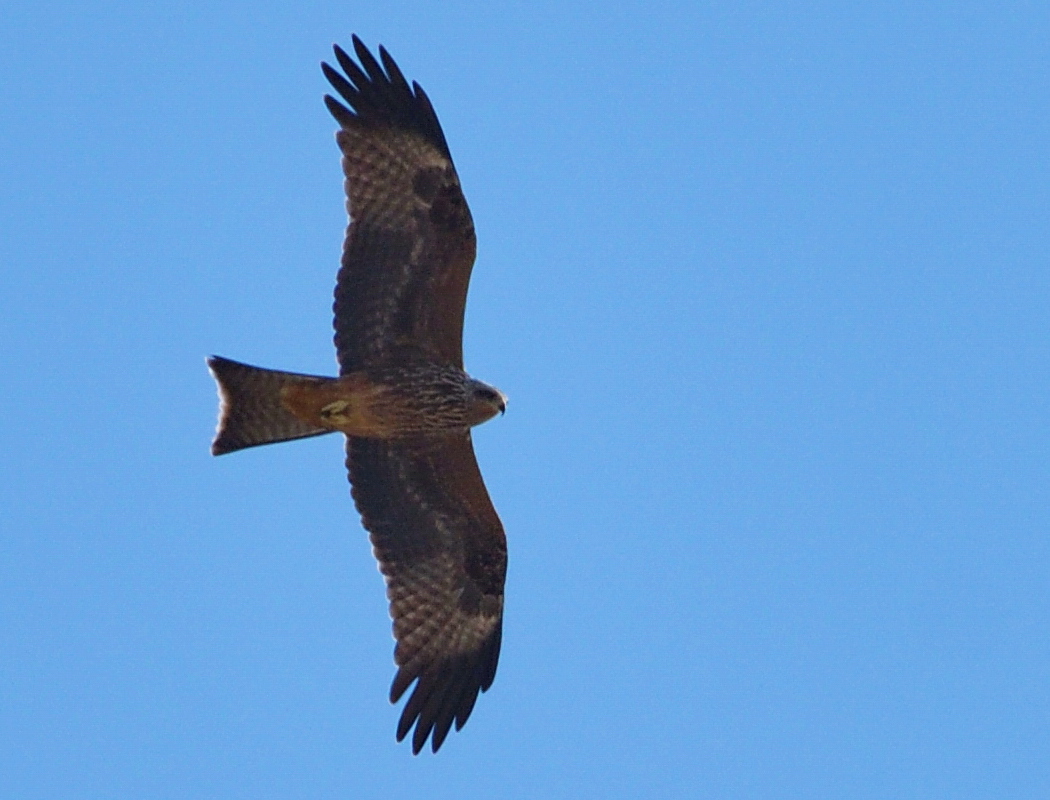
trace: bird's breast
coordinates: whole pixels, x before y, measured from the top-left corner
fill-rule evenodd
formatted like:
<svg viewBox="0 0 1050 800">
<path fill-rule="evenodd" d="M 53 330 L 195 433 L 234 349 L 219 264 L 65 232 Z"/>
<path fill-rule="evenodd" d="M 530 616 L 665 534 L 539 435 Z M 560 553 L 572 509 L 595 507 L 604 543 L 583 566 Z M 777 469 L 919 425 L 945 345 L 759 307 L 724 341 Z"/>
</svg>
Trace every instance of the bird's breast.
<svg viewBox="0 0 1050 800">
<path fill-rule="evenodd" d="M 430 433 L 438 434 L 465 427 L 465 405 L 460 392 L 446 382 L 426 380 L 424 375 L 400 375 L 372 374 L 361 370 L 335 379 L 293 381 L 281 389 L 281 404 L 299 419 L 312 425 L 323 427 L 353 436 L 372 438 L 391 438 Z"/>
</svg>

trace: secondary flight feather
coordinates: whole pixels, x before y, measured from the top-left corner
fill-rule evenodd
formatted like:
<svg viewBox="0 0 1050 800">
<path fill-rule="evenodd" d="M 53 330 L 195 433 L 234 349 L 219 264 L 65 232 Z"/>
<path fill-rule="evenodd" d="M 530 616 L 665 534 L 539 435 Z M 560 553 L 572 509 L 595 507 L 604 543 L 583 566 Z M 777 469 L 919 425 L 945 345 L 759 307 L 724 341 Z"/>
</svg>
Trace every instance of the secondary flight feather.
<svg viewBox="0 0 1050 800">
<path fill-rule="evenodd" d="M 207 361 L 220 389 L 220 421 L 211 452 L 216 455 L 258 445 L 337 432 L 346 435 L 346 462 L 354 500 L 386 582 L 396 644 L 394 656 L 398 668 L 389 695 L 395 704 L 412 687 L 397 727 L 398 742 L 414 729 L 411 748 L 417 754 L 428 740 L 436 753 L 454 724 L 458 731 L 471 715 L 477 698 L 494 681 L 500 649 L 507 554 L 504 530 L 486 489 L 472 447 L 470 428 L 504 412 L 507 398 L 496 388 L 470 377 L 463 369 L 462 332 L 467 289 L 476 249 L 474 226 L 441 126 L 426 94 L 415 81 L 411 85 L 381 45 L 378 61 L 356 36 L 352 38 L 357 61 L 336 45 L 334 51 L 340 71 L 325 63 L 321 68 L 340 99 L 326 94 L 324 103 L 341 127 L 335 136 L 342 155 L 349 221 L 335 290 L 334 321 L 339 377 L 332 378 L 262 369 L 215 356 Z"/>
</svg>

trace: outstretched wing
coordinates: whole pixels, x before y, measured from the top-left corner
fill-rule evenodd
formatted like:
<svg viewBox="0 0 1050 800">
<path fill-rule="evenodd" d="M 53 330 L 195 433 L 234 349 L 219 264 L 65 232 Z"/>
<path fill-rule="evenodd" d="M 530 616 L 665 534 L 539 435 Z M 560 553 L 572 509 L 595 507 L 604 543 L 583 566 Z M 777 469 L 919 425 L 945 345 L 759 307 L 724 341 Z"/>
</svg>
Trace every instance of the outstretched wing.
<svg viewBox="0 0 1050 800">
<path fill-rule="evenodd" d="M 338 46 L 333 49 L 346 77 L 325 63 L 322 71 L 347 105 L 327 95 L 324 102 L 341 126 L 336 139 L 341 148 L 349 221 L 335 293 L 335 345 L 343 374 L 382 360 L 387 353 L 404 347 L 423 351 L 433 358 L 462 367 L 462 328 L 467 289 L 476 249 L 474 226 L 441 128 L 429 99 L 417 83 L 409 84 L 385 49 L 379 47 L 381 65 L 355 35 L 353 43 L 360 66 Z"/>
<path fill-rule="evenodd" d="M 479 692 L 487 690 L 495 677 L 500 648 L 507 550 L 503 529 L 486 490 L 475 458 L 469 433 L 442 438 L 426 438 L 390 441 L 348 437 L 347 458 L 354 498 L 386 582 L 396 644 L 395 659 L 399 669 L 391 688 L 391 702 L 397 702 L 415 680 L 416 685 L 404 708 L 396 731 L 399 742 L 415 724 L 412 746 L 417 754 L 432 734 L 432 751 L 437 752 L 454 722 L 458 731 L 470 716 Z"/>
</svg>

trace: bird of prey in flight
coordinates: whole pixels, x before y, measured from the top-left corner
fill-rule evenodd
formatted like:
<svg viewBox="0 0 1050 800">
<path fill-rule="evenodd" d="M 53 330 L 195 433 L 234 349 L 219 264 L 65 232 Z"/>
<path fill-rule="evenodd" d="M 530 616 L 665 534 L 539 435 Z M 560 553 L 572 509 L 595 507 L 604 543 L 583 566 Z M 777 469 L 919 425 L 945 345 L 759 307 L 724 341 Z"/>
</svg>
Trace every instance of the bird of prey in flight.
<svg viewBox="0 0 1050 800">
<path fill-rule="evenodd" d="M 354 36 L 355 60 L 338 46 L 333 49 L 341 72 L 325 63 L 321 69 L 341 99 L 326 95 L 323 101 L 341 128 L 335 136 L 342 155 L 349 219 L 335 291 L 334 321 L 338 379 L 263 369 L 216 356 L 207 360 L 220 394 L 220 420 L 211 453 L 218 455 L 253 446 L 337 432 L 346 434 L 346 461 L 354 499 L 386 583 L 396 645 L 394 655 L 398 669 L 389 694 L 395 704 L 414 683 L 397 725 L 398 742 L 414 727 L 412 750 L 417 754 L 429 738 L 436 753 L 454 723 L 459 730 L 471 714 L 478 695 L 492 685 L 500 651 L 507 552 L 504 531 L 484 485 L 473 450 L 470 428 L 505 412 L 506 398 L 499 390 L 469 376 L 463 369 L 462 332 L 467 289 L 476 249 L 475 230 L 442 129 L 428 97 L 415 81 L 410 85 L 383 46 L 377 58 Z"/>
</svg>

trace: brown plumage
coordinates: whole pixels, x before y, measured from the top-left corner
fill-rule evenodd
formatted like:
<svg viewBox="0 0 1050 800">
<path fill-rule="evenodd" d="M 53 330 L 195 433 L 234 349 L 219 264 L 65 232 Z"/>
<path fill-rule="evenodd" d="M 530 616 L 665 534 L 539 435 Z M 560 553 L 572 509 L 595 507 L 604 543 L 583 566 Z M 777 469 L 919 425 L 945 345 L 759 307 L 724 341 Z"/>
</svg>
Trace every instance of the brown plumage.
<svg viewBox="0 0 1050 800">
<path fill-rule="evenodd" d="M 216 455 L 246 447 L 338 431 L 347 435 L 347 464 L 354 499 L 385 579 L 394 624 L 396 675 L 389 695 L 394 703 L 415 683 L 397 726 L 398 741 L 414 728 L 412 750 L 417 754 L 429 738 L 436 753 L 453 724 L 460 729 L 470 715 L 479 692 L 487 690 L 494 679 L 500 650 L 507 541 L 478 469 L 469 428 L 505 411 L 505 396 L 463 372 L 462 329 L 467 289 L 476 246 L 473 224 L 446 142 L 430 101 L 417 83 L 410 86 L 385 49 L 379 47 L 380 64 L 355 35 L 353 42 L 358 63 L 337 46 L 334 54 L 344 74 L 323 63 L 324 73 L 344 102 L 325 95 L 325 104 L 341 126 L 335 138 L 341 150 L 349 221 L 335 293 L 334 318 L 338 379 L 267 370 L 216 357 L 208 360 L 221 392 L 220 424 L 212 449 Z"/>
</svg>

